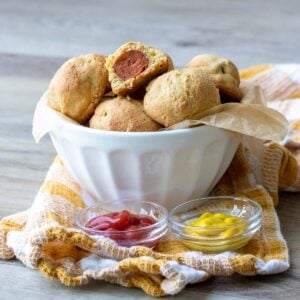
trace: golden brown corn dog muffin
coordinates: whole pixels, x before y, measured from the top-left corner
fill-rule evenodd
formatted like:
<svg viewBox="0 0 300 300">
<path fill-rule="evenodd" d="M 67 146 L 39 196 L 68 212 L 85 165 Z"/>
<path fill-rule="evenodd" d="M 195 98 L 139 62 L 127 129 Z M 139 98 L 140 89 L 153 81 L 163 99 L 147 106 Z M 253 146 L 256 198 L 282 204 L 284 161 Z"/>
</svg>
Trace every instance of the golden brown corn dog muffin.
<svg viewBox="0 0 300 300">
<path fill-rule="evenodd" d="M 106 66 L 108 72 L 110 81 L 113 92 L 118 95 L 124 96 L 132 93 L 147 83 L 156 76 L 173 69 L 173 63 L 170 57 L 163 52 L 152 47 L 139 42 L 129 42 L 123 45 L 113 54 L 107 57 Z"/>
<path fill-rule="evenodd" d="M 146 89 L 146 94 L 144 100 L 144 107 L 145 111 L 152 119 L 166 127 L 170 126 L 187 119 L 193 119 L 194 116 L 220 103 L 219 93 L 213 81 L 207 72 L 194 68 L 186 68 L 184 69 L 176 69 L 165 74 L 164 74 L 150 82 Z"/>
<path fill-rule="evenodd" d="M 93 128 L 112 131 L 133 131 L 137 132 L 148 131 L 156 131 L 162 127 L 150 118 L 144 111 L 143 105 L 141 101 L 121 97 L 111 98 L 107 98 L 102 99 L 105 100 L 99 104 L 95 111 L 95 113 L 90 120 L 90 127 Z"/>
<path fill-rule="evenodd" d="M 238 102 L 242 99 L 242 94 L 239 88 L 240 80 L 239 72 L 237 68 L 231 60 L 221 57 L 214 55 L 205 54 L 203 55 L 199 55 L 194 57 L 191 61 L 186 64 L 186 67 L 191 68 L 198 67 L 203 68 L 210 73 L 216 85 L 220 92 L 222 102 Z"/>
<path fill-rule="evenodd" d="M 94 54 L 88 54 L 72 58 L 63 64 L 58 70 L 52 79 L 49 86 L 48 93 L 48 105 L 52 108 L 64 114 L 74 120 L 82 124 L 86 122 L 94 112 L 96 107 L 100 101 L 108 86 L 108 74 L 105 65 L 105 56 Z"/>
</svg>

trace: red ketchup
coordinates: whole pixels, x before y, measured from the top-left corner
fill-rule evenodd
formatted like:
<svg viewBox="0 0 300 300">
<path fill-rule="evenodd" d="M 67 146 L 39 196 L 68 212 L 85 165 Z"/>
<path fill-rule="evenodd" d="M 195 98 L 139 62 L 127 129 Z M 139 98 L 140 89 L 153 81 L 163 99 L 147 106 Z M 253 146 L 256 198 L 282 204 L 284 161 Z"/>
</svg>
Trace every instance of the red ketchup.
<svg viewBox="0 0 300 300">
<path fill-rule="evenodd" d="M 119 212 L 114 212 L 94 217 L 85 224 L 85 227 L 92 229 L 94 231 L 88 231 L 89 234 L 99 234 L 110 238 L 114 240 L 119 244 L 123 246 L 143 245 L 148 246 L 153 246 L 153 241 L 151 245 L 145 241 L 150 234 L 154 228 L 147 228 L 147 227 L 156 223 L 156 221 L 153 217 L 145 215 L 133 214 L 126 210 L 123 210 Z"/>
</svg>

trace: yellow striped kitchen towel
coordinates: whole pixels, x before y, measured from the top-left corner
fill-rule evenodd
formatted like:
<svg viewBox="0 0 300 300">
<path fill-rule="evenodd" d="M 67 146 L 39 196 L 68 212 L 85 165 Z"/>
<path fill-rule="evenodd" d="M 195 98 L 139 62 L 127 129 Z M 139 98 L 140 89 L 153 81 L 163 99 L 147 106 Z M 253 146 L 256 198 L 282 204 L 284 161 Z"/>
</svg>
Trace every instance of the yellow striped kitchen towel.
<svg viewBox="0 0 300 300">
<path fill-rule="evenodd" d="M 279 223 L 275 208 L 278 203 L 278 191 L 283 190 L 300 190 L 300 155 L 299 132 L 300 108 L 300 65 L 266 65 L 251 68 L 241 72 L 242 79 L 254 81 L 259 84 L 270 101 L 266 104 L 284 113 L 290 122 L 290 132 L 281 145 L 270 142 L 260 143 L 251 149 L 251 144 L 240 146 L 230 166 L 212 193 L 223 195 L 243 195 L 258 202 L 263 207 L 262 228 L 246 246 L 236 251 L 207 255 L 198 251 L 190 251 L 179 241 L 169 236 L 158 244 L 154 250 L 139 246 L 129 248 L 121 247 L 114 242 L 103 237 L 90 236 L 76 228 L 74 224 L 75 215 L 85 204 L 82 198 L 83 192 L 78 184 L 66 170 L 62 161 L 57 157 L 51 165 L 45 180 L 31 206 L 28 210 L 3 218 L 0 223 L 0 259 L 17 258 L 27 266 L 41 271 L 47 278 L 56 279 L 67 285 L 83 285 L 93 280 L 103 280 L 131 288 L 135 287 L 143 289 L 148 295 L 157 296 L 172 295 L 181 291 L 186 285 L 203 281 L 212 276 L 227 276 L 237 273 L 244 275 L 265 275 L 283 272 L 289 268 L 289 260 L 287 244 L 281 234 Z M 285 146 L 294 152 L 295 157 Z"/>
</svg>

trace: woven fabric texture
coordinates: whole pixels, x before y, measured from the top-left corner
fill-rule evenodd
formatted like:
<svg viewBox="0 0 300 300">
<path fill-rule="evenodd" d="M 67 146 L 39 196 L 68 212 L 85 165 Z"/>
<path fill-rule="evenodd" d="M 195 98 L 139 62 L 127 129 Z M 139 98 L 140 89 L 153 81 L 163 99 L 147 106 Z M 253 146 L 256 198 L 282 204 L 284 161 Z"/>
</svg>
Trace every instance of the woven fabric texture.
<svg viewBox="0 0 300 300">
<path fill-rule="evenodd" d="M 175 294 L 181 291 L 186 285 L 204 281 L 212 276 L 228 276 L 234 273 L 245 275 L 263 275 L 283 272 L 289 268 L 288 246 L 281 234 L 276 208 L 279 202 L 278 194 L 280 190 L 299 191 L 300 187 L 300 113 L 295 114 L 295 109 L 300 110 L 300 65 L 265 65 L 248 69 L 241 72 L 242 79 L 257 82 L 269 100 L 267 104 L 285 114 L 290 123 L 290 132 L 281 145 L 272 142 L 250 141 L 240 146 L 229 168 L 211 193 L 217 195 L 240 195 L 253 199 L 259 203 L 263 209 L 261 229 L 246 246 L 234 252 L 207 255 L 198 251 L 192 251 L 170 235 L 163 240 L 153 249 L 139 246 L 128 248 L 118 246 L 115 242 L 103 237 L 91 236 L 77 229 L 74 224 L 75 216 L 85 203 L 82 197 L 83 193 L 79 185 L 69 174 L 59 157 L 55 158 L 42 185 L 31 206 L 28 210 L 3 218 L 0 223 L 0 258 L 8 260 L 16 258 L 23 262 L 27 267 L 40 270 L 47 278 L 56 279 L 69 286 L 83 285 L 92 280 L 103 280 L 130 288 L 135 287 L 140 288 L 148 294 L 156 297 Z"/>
</svg>

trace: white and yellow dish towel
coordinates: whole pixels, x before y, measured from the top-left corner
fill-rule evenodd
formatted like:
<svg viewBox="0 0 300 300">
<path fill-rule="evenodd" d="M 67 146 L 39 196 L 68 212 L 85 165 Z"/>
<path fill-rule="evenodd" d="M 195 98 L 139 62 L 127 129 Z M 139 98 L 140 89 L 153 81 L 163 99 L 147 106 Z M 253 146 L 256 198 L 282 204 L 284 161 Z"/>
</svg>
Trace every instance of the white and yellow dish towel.
<svg viewBox="0 0 300 300">
<path fill-rule="evenodd" d="M 102 237 L 90 236 L 74 227 L 75 214 L 85 205 L 81 197 L 83 191 L 66 170 L 60 158 L 55 159 L 32 205 L 28 210 L 3 218 L 0 223 L 0 259 L 8 259 L 17 258 L 28 267 L 39 270 L 48 278 L 60 280 L 64 285 L 83 285 L 94 279 L 107 281 L 129 287 L 137 287 L 142 289 L 148 294 L 154 296 L 172 295 L 181 291 L 186 285 L 203 281 L 212 276 L 226 276 L 236 273 L 244 275 L 263 275 L 283 272 L 289 268 L 289 258 L 287 244 L 282 236 L 275 208 L 278 204 L 278 194 L 280 190 L 300 191 L 300 65 L 264 65 L 241 71 L 241 79 L 254 81 L 260 85 L 269 100 L 267 105 L 282 112 L 290 122 L 290 131 L 283 143 L 286 147 L 275 143 L 261 143 L 253 149 L 249 146 L 240 146 L 227 172 L 213 190 L 213 194 L 228 195 L 236 194 L 244 195 L 257 201 L 263 207 L 263 221 L 261 230 L 246 246 L 235 252 L 228 252 L 216 255 L 206 255 L 197 251 L 191 251 L 171 236 L 160 242 L 154 250 L 139 246 L 128 248 L 120 247 L 112 241 Z M 287 147 L 295 154 L 291 154 Z"/>
</svg>

